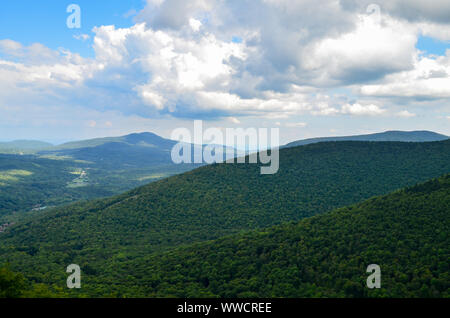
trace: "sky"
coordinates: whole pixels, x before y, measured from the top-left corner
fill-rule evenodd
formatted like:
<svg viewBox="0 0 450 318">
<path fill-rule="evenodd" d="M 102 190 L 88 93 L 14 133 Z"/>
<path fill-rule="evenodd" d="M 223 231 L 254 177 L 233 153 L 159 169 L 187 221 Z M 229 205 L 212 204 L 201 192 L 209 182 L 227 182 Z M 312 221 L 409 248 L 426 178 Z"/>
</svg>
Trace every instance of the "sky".
<svg viewBox="0 0 450 318">
<path fill-rule="evenodd" d="M 392 0 L 367 1 L 345 0 L 322 0 L 320 7 L 315 0 L 292 1 L 284 0 L 131 0 L 36 1 L 28 0 L 2 2 L 0 9 L 0 141 L 20 139 L 37 139 L 57 143 L 67 141 L 148 131 L 167 137 L 178 127 L 192 128 L 195 119 L 204 121 L 204 127 L 231 128 L 280 128 L 280 143 L 311 137 L 361 134 L 392 130 L 430 130 L 450 135 L 450 1 Z M 78 22 L 66 8 L 75 3 L 80 9 L 80 27 L 70 28 L 67 22 Z"/>
</svg>

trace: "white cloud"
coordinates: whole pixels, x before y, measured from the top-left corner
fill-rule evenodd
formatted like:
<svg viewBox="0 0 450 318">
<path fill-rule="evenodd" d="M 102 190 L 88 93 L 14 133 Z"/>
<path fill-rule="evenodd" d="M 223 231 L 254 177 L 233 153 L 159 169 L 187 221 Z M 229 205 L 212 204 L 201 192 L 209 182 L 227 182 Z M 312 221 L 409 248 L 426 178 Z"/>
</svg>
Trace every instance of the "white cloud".
<svg viewBox="0 0 450 318">
<path fill-rule="evenodd" d="M 189 24 L 194 31 L 199 31 L 201 26 L 202 26 L 202 24 L 199 20 L 191 18 L 189 20 Z"/>
<path fill-rule="evenodd" d="M 419 31 L 422 35 L 430 37 L 437 39 L 441 41 L 448 42 L 450 41 L 450 25 L 445 25 L 433 23 L 419 23 L 418 26 Z"/>
<path fill-rule="evenodd" d="M 93 29 L 93 46 L 96 58 L 88 59 L 64 50 L 52 50 L 38 43 L 28 46 L 9 40 L 0 40 L 0 102 L 5 105 L 61 103 L 104 111 L 113 110 L 145 117 L 171 116 L 181 118 L 221 117 L 239 120 L 241 115 L 288 121 L 294 115 L 312 114 L 318 116 L 388 116 L 408 118 L 415 116 L 406 110 L 399 112 L 395 104 L 398 97 L 412 102 L 416 99 L 450 99 L 450 53 L 439 57 L 423 56 L 415 48 L 418 35 L 425 34 L 448 39 L 450 34 L 449 27 L 441 18 L 448 8 L 444 3 L 441 13 L 434 4 L 428 9 L 415 1 L 409 13 L 402 14 L 399 10 L 403 2 L 399 0 L 393 3 L 381 1 L 381 19 L 366 12 L 367 2 L 363 5 L 353 1 L 323 1 L 319 7 L 315 0 L 295 1 L 282 0 L 222 1 L 147 0 L 147 7 L 136 15 L 137 24 L 128 28 L 117 28 L 113 26 L 100 26 Z M 88 34 L 80 34 L 78 38 L 87 39 Z M 236 36 L 243 41 L 231 41 Z"/>
<path fill-rule="evenodd" d="M 385 114 L 386 110 L 379 107 L 379 106 L 373 104 L 365 105 L 364 105 L 357 103 L 353 104 L 346 104 L 342 106 L 341 112 L 344 114 L 348 114 L 358 116 L 375 116 Z"/>
<path fill-rule="evenodd" d="M 415 50 L 416 36 L 413 30 L 406 24 L 384 17 L 382 23 L 372 16 L 364 15 L 359 15 L 359 19 L 354 30 L 336 37 L 330 37 L 311 44 L 306 50 L 304 60 L 304 66 L 306 70 L 317 73 L 316 81 L 331 82 L 336 81 L 357 83 L 381 78 L 388 74 L 411 69 L 413 65 L 413 61 Z"/>
<path fill-rule="evenodd" d="M 15 41 L 7 39 L 4 40 L 0 40 L 0 50 L 5 53 L 12 56 L 23 56 L 23 45 Z"/>
<path fill-rule="evenodd" d="M 323 95 L 319 95 L 311 102 L 314 106 L 314 108 L 310 110 L 313 115 L 326 116 L 330 116 L 339 114 L 340 112 L 338 108 L 337 109 L 338 105 L 333 105 L 331 100 L 329 96 Z"/>
<path fill-rule="evenodd" d="M 383 82 L 378 84 L 364 85 L 360 88 L 361 94 L 371 96 L 405 97 L 412 98 L 427 98 L 431 99 L 450 98 L 450 50 L 447 50 L 447 55 L 434 58 L 429 57 L 417 56 L 412 70 L 397 73 L 389 75 Z"/>
<path fill-rule="evenodd" d="M 371 0 L 340 0 L 342 6 L 351 11 L 364 9 L 369 5 L 375 3 L 380 6 L 381 11 L 394 17 L 414 22 L 428 21 L 430 22 L 444 24 L 450 24 L 449 18 L 450 14 L 450 2 L 446 0 L 435 0 L 431 1 L 415 0 L 379 0 L 375 1 Z"/>
<path fill-rule="evenodd" d="M 90 76 L 95 67 L 91 60 L 81 58 L 80 56 L 63 50 L 55 51 L 49 49 L 39 44 L 33 44 L 29 46 L 22 46 L 19 42 L 9 41 L 0 41 L 0 50 L 12 56 L 12 60 L 0 59 L 0 102 L 11 104 L 18 102 L 38 103 L 52 99 L 64 98 L 67 89 L 72 89 L 81 84 L 86 77 Z"/>
<path fill-rule="evenodd" d="M 407 110 L 402 110 L 404 111 L 401 111 L 397 113 L 396 114 L 397 117 L 409 118 L 417 116 L 415 115 L 417 114 L 412 113 Z"/>
<path fill-rule="evenodd" d="M 77 34 L 73 36 L 75 39 L 85 41 L 89 39 L 91 37 L 87 34 Z"/>
<path fill-rule="evenodd" d="M 136 22 L 147 22 L 153 29 L 171 29 L 175 30 L 181 28 L 189 23 L 190 19 L 195 17 L 203 12 L 208 11 L 212 9 L 215 1 L 199 0 L 192 0 L 188 1 L 182 0 L 147 0 L 147 5 L 136 17 Z"/>
<path fill-rule="evenodd" d="M 228 118 L 232 123 L 236 124 L 240 124 L 241 123 L 240 120 L 235 117 L 230 117 Z"/>
</svg>

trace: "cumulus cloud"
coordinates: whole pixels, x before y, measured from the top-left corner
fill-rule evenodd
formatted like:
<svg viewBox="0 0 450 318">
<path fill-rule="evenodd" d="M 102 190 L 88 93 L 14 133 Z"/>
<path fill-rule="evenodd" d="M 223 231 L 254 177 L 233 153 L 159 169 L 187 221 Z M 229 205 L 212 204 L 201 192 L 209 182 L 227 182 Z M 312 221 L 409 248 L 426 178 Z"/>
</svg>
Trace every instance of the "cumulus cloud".
<svg viewBox="0 0 450 318">
<path fill-rule="evenodd" d="M 431 1 L 415 0 L 378 0 L 375 2 L 371 0 L 341 0 L 341 5 L 345 8 L 352 11 L 364 9 L 371 4 L 375 3 L 379 6 L 381 11 L 395 17 L 401 18 L 413 22 L 419 22 L 423 21 L 446 24 L 450 24 L 450 2 L 446 0 L 435 0 Z"/>
<path fill-rule="evenodd" d="M 400 97 L 423 99 L 441 99 L 450 98 L 450 50 L 447 50 L 446 56 L 430 57 L 417 56 L 414 63 L 414 67 L 412 70 L 391 74 L 384 80 L 380 83 L 361 86 L 360 90 L 361 94 L 369 96 Z"/>
<path fill-rule="evenodd" d="M 229 119 L 228 117 L 229 121 L 235 124 L 240 124 L 241 122 L 240 120 L 235 117 L 229 117 Z"/>
<path fill-rule="evenodd" d="M 450 23 L 449 25 L 445 25 L 429 23 L 421 23 L 417 25 L 417 29 L 418 29 L 420 34 L 437 39 L 441 41 L 448 42 L 450 42 Z"/>
<path fill-rule="evenodd" d="M 397 113 L 396 114 L 397 117 L 409 118 L 417 116 L 415 115 L 417 114 L 412 113 L 407 110 L 402 110 L 404 111 L 401 111 Z"/>
<path fill-rule="evenodd" d="M 65 100 L 68 96 L 73 96 L 73 89 L 81 84 L 85 78 L 91 75 L 95 65 L 90 61 L 82 58 L 78 55 L 64 50 L 56 51 L 47 48 L 40 44 L 32 44 L 29 46 L 24 46 L 19 43 L 9 40 L 0 41 L 0 52 L 10 58 L 0 59 L 0 102 L 6 105 L 33 104 L 46 103 L 51 100 L 52 102 Z"/>
<path fill-rule="evenodd" d="M 139 23 L 142 22 L 146 22 L 154 29 L 179 29 L 188 24 L 192 18 L 212 9 L 215 1 L 199 0 L 193 0 L 189 1 L 181 0 L 147 0 L 147 5 L 137 16 L 135 20 Z"/>
<path fill-rule="evenodd" d="M 318 75 L 317 80 L 328 82 L 337 81 L 347 83 L 363 83 L 382 78 L 389 74 L 411 69 L 413 65 L 413 59 L 415 51 L 416 35 L 410 32 L 408 26 L 391 19 L 385 18 L 382 23 L 374 16 L 360 15 L 355 30 L 336 37 L 324 39 L 312 44 L 306 51 L 304 61 L 305 69 Z"/>
<path fill-rule="evenodd" d="M 237 124 L 240 116 L 258 116 L 271 119 L 286 119 L 293 115 L 310 114 L 317 116 L 393 116 L 409 118 L 415 115 L 407 110 L 390 109 L 397 98 L 422 99 L 450 99 L 450 50 L 445 57 L 424 55 L 415 48 L 418 36 L 423 35 L 449 39 L 448 3 L 424 5 L 421 1 L 408 1 L 408 11 L 400 10 L 406 6 L 403 0 L 379 1 L 381 11 L 367 10 L 370 1 L 323 1 L 319 7 L 315 0 L 296 1 L 280 0 L 236 0 L 222 1 L 147 0 L 147 6 L 134 17 L 136 24 L 128 28 L 117 28 L 113 26 L 100 26 L 93 29 L 94 58 L 85 58 L 63 49 L 52 50 L 38 43 L 26 46 L 12 40 L 0 40 L 0 102 L 9 105 L 55 102 L 104 111 L 112 110 L 146 117 L 169 116 L 181 118 L 227 118 Z M 340 89 L 346 89 L 352 93 L 334 93 Z M 77 38 L 85 40 L 89 35 L 81 34 Z"/>
<path fill-rule="evenodd" d="M 87 34 L 77 34 L 73 36 L 75 39 L 85 41 L 89 39 L 91 37 Z"/>
<path fill-rule="evenodd" d="M 15 41 L 7 39 L 3 40 L 0 40 L 0 49 L 3 53 L 8 55 L 17 57 L 18 56 L 22 56 L 24 55 L 23 48 L 22 44 L 19 43 Z"/>
<path fill-rule="evenodd" d="M 359 116 L 375 116 L 383 114 L 387 111 L 386 110 L 379 107 L 379 106 L 372 104 L 367 105 L 363 105 L 358 103 L 353 103 L 355 104 L 346 104 L 342 106 L 342 110 L 340 111 L 344 114 L 347 114 Z"/>
<path fill-rule="evenodd" d="M 64 59 L 70 59 L 74 60 L 80 57 L 76 54 L 69 52 L 62 49 L 58 51 L 52 50 L 43 45 L 39 43 L 34 43 L 28 46 L 25 46 L 18 42 L 8 39 L 0 40 L 0 54 L 3 54 L 9 61 L 13 61 L 20 62 L 27 65 L 36 65 L 53 64 L 57 62 L 63 62 Z"/>
<path fill-rule="evenodd" d="M 130 74 L 135 80 L 127 85 L 145 105 L 160 111 L 180 115 L 190 112 L 212 109 L 231 111 L 237 107 L 244 107 L 236 100 L 234 95 L 228 93 L 235 71 L 233 67 L 233 60 L 244 60 L 248 57 L 245 49 L 241 44 L 221 41 L 212 34 L 207 33 L 199 35 L 194 34 L 198 29 L 193 27 L 190 34 L 182 36 L 173 31 L 161 30 L 156 31 L 141 24 L 128 29 L 116 29 L 112 27 L 102 27 L 95 29 L 94 48 L 96 52 L 97 60 L 101 61 L 104 68 L 97 74 L 104 83 L 105 77 L 118 79 L 119 84 L 124 75 Z"/>
</svg>

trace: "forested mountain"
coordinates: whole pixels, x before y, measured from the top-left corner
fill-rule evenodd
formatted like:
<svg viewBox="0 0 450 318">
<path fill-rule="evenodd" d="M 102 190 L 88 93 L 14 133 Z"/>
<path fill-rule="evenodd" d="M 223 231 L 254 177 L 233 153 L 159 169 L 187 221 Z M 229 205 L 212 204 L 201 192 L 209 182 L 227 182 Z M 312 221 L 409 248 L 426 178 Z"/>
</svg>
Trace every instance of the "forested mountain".
<svg viewBox="0 0 450 318">
<path fill-rule="evenodd" d="M 67 143 L 59 146 L 51 147 L 47 144 L 39 142 L 17 142 L 5 144 L 18 146 L 14 151 L 3 148 L 4 152 L 9 154 L 2 154 L 0 148 L 0 217 L 15 212 L 29 211 L 34 208 L 38 209 L 49 206 L 55 206 L 80 200 L 84 200 L 114 195 L 165 177 L 190 170 L 202 164 L 183 164 L 177 165 L 172 162 L 170 152 L 176 141 L 165 139 L 151 133 L 140 133 L 119 137 L 103 138 Z"/>
<path fill-rule="evenodd" d="M 59 298 L 71 296 L 62 288 L 54 287 L 49 289 L 49 286 L 42 284 L 36 284 L 27 280 L 21 273 L 17 273 L 10 270 L 6 267 L 2 267 L 0 270 L 0 298 L 54 298 L 59 297 Z"/>
<path fill-rule="evenodd" d="M 115 197 L 54 209 L 9 227 L 1 234 L 0 247 L 0 258 L 3 263 L 10 262 L 14 270 L 20 271 L 36 282 L 62 285 L 66 276 L 62 268 L 72 263 L 79 264 L 90 278 L 103 275 L 114 276 L 114 268 L 125 261 L 137 259 L 149 254 L 182 245 L 213 239 L 240 232 L 298 220 L 362 201 L 375 195 L 379 195 L 450 172 L 450 140 L 426 143 L 368 142 L 336 142 L 320 143 L 299 147 L 280 149 L 280 171 L 274 175 L 260 175 L 259 164 L 215 164 L 155 182 Z M 104 287 L 98 294 L 105 294 L 109 288 Z"/>
<path fill-rule="evenodd" d="M 177 142 L 175 141 L 163 138 L 155 134 L 146 132 L 148 133 L 139 133 L 118 137 L 113 137 L 101 138 L 72 142 L 67 143 L 39 152 L 42 155 L 50 155 L 60 157 L 69 157 L 76 160 L 80 160 L 92 162 L 105 168 L 110 169 L 128 168 L 132 167 L 165 165 L 172 164 L 170 153 L 172 148 Z"/>
<path fill-rule="evenodd" d="M 150 132 L 145 132 L 143 133 L 135 133 L 118 137 L 110 137 L 89 139 L 64 143 L 56 146 L 47 142 L 32 140 L 19 140 L 8 142 L 0 142 L 0 151 L 7 149 L 14 149 L 23 151 L 28 150 L 33 150 L 37 152 L 45 151 L 50 152 L 55 152 L 72 149 L 76 149 L 91 148 L 104 145 L 110 143 L 122 143 L 132 145 L 138 145 L 159 148 L 165 151 L 169 150 L 177 142 L 172 140 L 166 139 Z"/>
<path fill-rule="evenodd" d="M 200 165 L 188 164 L 175 165 L 173 164 L 147 165 L 143 164 L 138 167 L 122 167 L 118 166 L 112 167 L 111 164 L 96 163 L 78 160 L 49 157 L 41 157 L 34 155 L 12 155 L 0 154 L 0 222 L 2 217 L 13 213 L 17 216 L 21 215 L 23 211 L 38 210 L 48 207 L 71 203 L 75 201 L 91 199 L 115 195 L 144 184 L 195 168 Z"/>
<path fill-rule="evenodd" d="M 175 141 L 166 139 L 152 133 L 137 133 L 119 137 L 100 138 L 71 142 L 56 146 L 44 142 L 34 141 L 18 141 L 0 144 L 0 222 L 2 217 L 9 214 L 65 204 L 77 201 L 104 197 L 118 194 L 153 181 L 190 170 L 203 164 L 184 164 L 176 165 L 172 162 L 170 154 Z M 389 132 L 380 134 L 371 135 L 371 140 L 394 140 L 401 135 L 403 140 L 411 140 L 420 141 L 442 139 L 444 136 L 429 132 Z M 230 148 L 224 148 L 222 152 L 236 151 Z M 350 137 L 357 139 L 362 136 Z M 195 146 L 191 146 L 192 153 Z"/>
<path fill-rule="evenodd" d="M 120 264 L 115 276 L 117 285 L 111 285 L 111 289 L 133 291 L 142 296 L 161 297 L 360 297 L 450 297 L 450 239 L 449 235 L 450 221 L 450 174 L 441 178 L 401 190 L 385 196 L 373 198 L 359 204 L 339 209 L 332 212 L 293 223 L 224 238 L 179 249 Z M 370 273 L 366 273 L 368 264 L 378 264 L 381 270 L 381 289 L 370 289 L 366 287 L 366 280 Z M 101 284 L 101 279 L 93 279 L 92 284 Z"/>
<path fill-rule="evenodd" d="M 106 169 L 126 169 L 142 167 L 155 167 L 163 165 L 174 165 L 171 156 L 172 147 L 179 142 L 163 138 L 153 133 L 146 132 L 144 133 L 136 133 L 120 137 L 112 137 L 87 140 L 67 143 L 38 153 L 42 155 L 50 155 L 60 157 L 69 157 L 78 160 L 92 162 Z M 215 150 L 224 152 L 235 151 L 231 148 L 223 148 L 219 147 Z M 203 148 L 201 145 L 190 145 L 192 156 L 191 161 L 193 162 L 193 154 L 195 147 Z"/>
<path fill-rule="evenodd" d="M 76 149 L 100 146 L 109 143 L 124 143 L 132 145 L 140 145 L 163 149 L 166 150 L 170 149 L 176 142 L 172 140 L 166 139 L 155 134 L 150 132 L 146 132 L 142 133 L 135 133 L 123 136 L 117 137 L 111 137 L 99 138 L 77 141 L 65 143 L 61 145 L 56 146 L 51 150 Z"/>
<path fill-rule="evenodd" d="M 282 147 L 291 147 L 310 144 L 313 143 L 331 141 L 390 141 L 413 142 L 425 142 L 440 141 L 445 140 L 450 138 L 444 135 L 429 131 L 386 131 L 386 132 L 363 135 L 348 136 L 338 137 L 327 137 L 313 138 L 291 142 Z"/>
<path fill-rule="evenodd" d="M 159 252 L 132 259 L 121 253 L 98 269 L 87 263 L 83 266 L 83 290 L 68 290 L 63 288 L 64 279 L 44 275 L 47 285 L 28 282 L 19 274 L 0 268 L 0 296 L 19 297 L 131 296 L 138 297 L 402 297 L 450 297 L 450 240 L 448 230 L 450 226 L 450 174 L 440 178 L 400 190 L 385 196 L 372 198 L 359 204 L 343 208 L 321 215 L 264 229 L 224 237 L 214 241 L 202 242 L 164 252 Z M 369 289 L 366 285 L 368 264 L 377 264 L 381 270 L 381 289 Z"/>
<path fill-rule="evenodd" d="M 40 141 L 30 140 L 15 140 L 17 141 L 5 142 L 0 142 L 0 153 L 18 153 L 25 152 L 27 153 L 45 149 L 52 147 L 53 147 L 53 145 L 49 143 Z"/>
</svg>

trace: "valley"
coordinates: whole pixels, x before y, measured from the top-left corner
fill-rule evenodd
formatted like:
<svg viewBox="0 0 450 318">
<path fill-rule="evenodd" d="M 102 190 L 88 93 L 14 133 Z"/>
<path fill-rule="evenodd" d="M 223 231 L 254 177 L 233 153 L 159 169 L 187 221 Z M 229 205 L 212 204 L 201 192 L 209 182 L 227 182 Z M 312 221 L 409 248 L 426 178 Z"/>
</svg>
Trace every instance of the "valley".
<svg viewBox="0 0 450 318">
<path fill-rule="evenodd" d="M 28 142 L 24 141 L 0 144 L 0 220 L 20 217 L 23 213 L 31 211 L 35 205 L 50 206 L 59 206 L 73 202 L 111 196 L 162 178 L 190 170 L 202 164 L 173 164 L 170 157 L 170 149 L 176 142 L 162 138 L 150 133 L 129 135 L 122 137 L 104 138 L 67 143 L 59 146 L 54 146 L 41 142 Z"/>
</svg>

